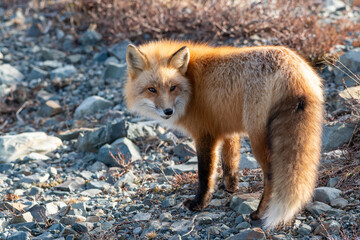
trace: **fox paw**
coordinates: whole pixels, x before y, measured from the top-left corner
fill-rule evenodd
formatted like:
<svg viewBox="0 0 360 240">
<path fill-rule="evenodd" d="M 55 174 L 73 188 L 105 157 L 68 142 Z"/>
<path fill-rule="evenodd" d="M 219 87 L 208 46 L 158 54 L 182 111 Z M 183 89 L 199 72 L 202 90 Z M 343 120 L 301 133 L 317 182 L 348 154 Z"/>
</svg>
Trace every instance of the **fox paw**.
<svg viewBox="0 0 360 240">
<path fill-rule="evenodd" d="M 259 212 L 257 211 L 255 211 L 250 214 L 250 219 L 254 221 L 257 221 L 261 219 L 260 215 L 259 217 Z"/>
<path fill-rule="evenodd" d="M 225 187 L 227 186 L 223 183 L 219 185 L 219 189 L 225 190 L 226 192 L 230 193 L 234 193 L 238 191 L 239 190 L 238 186 L 234 185 L 234 186 Z"/>
<path fill-rule="evenodd" d="M 183 203 L 184 207 L 190 210 L 191 211 L 200 211 L 206 206 L 204 206 L 194 199 L 186 199 Z"/>
</svg>

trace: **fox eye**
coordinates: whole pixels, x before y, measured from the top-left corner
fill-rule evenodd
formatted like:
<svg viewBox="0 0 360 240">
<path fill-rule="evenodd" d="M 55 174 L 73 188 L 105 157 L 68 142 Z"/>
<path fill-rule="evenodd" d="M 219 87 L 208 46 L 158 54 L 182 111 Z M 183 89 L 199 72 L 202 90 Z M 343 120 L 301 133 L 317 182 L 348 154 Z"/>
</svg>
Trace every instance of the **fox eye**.
<svg viewBox="0 0 360 240">
<path fill-rule="evenodd" d="M 151 87 L 147 89 L 149 90 L 149 91 L 153 93 L 157 93 L 157 90 L 155 88 Z"/>
<path fill-rule="evenodd" d="M 170 92 L 174 91 L 176 88 L 176 86 L 171 86 L 170 88 Z"/>
</svg>

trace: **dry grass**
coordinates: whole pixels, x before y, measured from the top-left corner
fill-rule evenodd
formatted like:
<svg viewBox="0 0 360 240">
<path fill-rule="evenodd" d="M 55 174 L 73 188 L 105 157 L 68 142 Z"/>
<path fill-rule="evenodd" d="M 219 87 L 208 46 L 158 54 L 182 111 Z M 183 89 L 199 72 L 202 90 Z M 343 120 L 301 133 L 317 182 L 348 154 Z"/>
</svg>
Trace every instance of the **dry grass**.
<svg viewBox="0 0 360 240">
<path fill-rule="evenodd" d="M 175 189 L 179 189 L 183 187 L 183 185 L 188 184 L 193 184 L 197 183 L 198 179 L 198 173 L 196 170 L 196 173 L 191 173 L 193 172 L 186 173 L 176 174 L 171 182 L 170 182 L 173 188 Z"/>
</svg>

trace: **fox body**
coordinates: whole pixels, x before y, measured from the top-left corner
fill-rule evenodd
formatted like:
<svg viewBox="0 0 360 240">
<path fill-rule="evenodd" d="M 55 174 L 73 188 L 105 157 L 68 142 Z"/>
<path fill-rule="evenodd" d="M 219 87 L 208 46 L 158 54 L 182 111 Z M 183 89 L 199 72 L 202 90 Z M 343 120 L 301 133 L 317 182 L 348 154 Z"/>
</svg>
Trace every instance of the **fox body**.
<svg viewBox="0 0 360 240">
<path fill-rule="evenodd" d="M 223 174 L 223 185 L 227 191 L 232 192 L 237 190 L 239 175 L 240 146 L 239 139 L 246 134 L 250 139 L 253 153 L 262 168 L 264 176 L 264 192 L 257 210 L 250 215 L 252 220 L 262 220 L 265 227 L 269 229 L 289 221 L 312 196 L 316 180 L 318 163 L 320 156 L 323 95 L 321 80 L 310 66 L 299 56 L 287 48 L 271 46 L 238 48 L 232 47 L 213 47 L 203 44 L 163 40 L 156 42 L 152 42 L 136 47 L 129 44 L 127 52 L 128 79 L 125 88 L 126 101 L 129 109 L 141 115 L 154 118 L 166 125 L 182 129 L 191 135 L 195 143 L 198 157 L 198 171 L 199 183 L 197 193 L 194 199 L 185 200 L 184 205 L 191 210 L 200 210 L 206 207 L 211 199 L 215 183 L 217 160 L 222 158 Z"/>
</svg>

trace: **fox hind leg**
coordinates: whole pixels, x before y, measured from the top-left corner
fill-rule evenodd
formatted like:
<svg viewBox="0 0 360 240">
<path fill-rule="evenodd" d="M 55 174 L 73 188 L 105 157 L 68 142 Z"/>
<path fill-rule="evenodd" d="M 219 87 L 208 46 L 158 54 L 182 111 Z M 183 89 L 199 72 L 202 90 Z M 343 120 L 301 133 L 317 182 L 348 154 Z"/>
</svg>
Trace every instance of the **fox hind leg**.
<svg viewBox="0 0 360 240">
<path fill-rule="evenodd" d="M 222 156 L 223 178 L 223 186 L 225 190 L 231 193 L 236 192 L 238 188 L 239 176 L 239 172 L 240 150 L 240 138 L 237 134 L 232 136 L 224 139 L 224 141 L 222 149 Z"/>
</svg>

